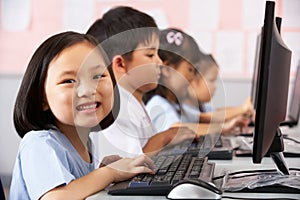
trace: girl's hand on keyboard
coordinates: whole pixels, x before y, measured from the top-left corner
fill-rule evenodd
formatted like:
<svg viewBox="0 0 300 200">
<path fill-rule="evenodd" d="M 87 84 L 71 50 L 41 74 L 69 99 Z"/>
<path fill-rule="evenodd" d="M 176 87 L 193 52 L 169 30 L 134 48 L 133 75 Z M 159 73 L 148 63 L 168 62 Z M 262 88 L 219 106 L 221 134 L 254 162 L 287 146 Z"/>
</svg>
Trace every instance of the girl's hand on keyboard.
<svg viewBox="0 0 300 200">
<path fill-rule="evenodd" d="M 113 176 L 113 182 L 118 182 L 130 179 L 131 178 L 140 173 L 149 173 L 154 174 L 154 164 L 152 160 L 147 156 L 146 155 L 142 155 L 134 158 L 123 158 L 106 166 L 106 168 L 108 168 L 111 173 L 109 174 Z"/>
</svg>

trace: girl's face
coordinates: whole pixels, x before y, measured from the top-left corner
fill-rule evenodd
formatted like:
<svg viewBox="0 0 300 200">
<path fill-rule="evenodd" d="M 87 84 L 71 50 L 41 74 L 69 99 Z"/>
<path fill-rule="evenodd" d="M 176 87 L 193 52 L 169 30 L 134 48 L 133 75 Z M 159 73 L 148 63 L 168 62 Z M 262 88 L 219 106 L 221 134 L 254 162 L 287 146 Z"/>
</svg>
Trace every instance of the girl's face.
<svg viewBox="0 0 300 200">
<path fill-rule="evenodd" d="M 159 76 L 160 78 L 160 70 L 159 66 L 160 66 L 162 62 L 159 56 L 158 57 L 159 40 L 157 36 L 153 36 L 152 40 L 149 43 L 137 45 L 139 46 L 133 51 L 131 60 L 123 60 L 126 68 L 126 74 L 119 81 L 122 86 L 124 82 L 127 87 L 129 87 L 130 91 L 135 91 L 141 94 L 143 94 L 157 87 Z"/>
<path fill-rule="evenodd" d="M 97 125 L 110 111 L 112 107 L 113 95 L 113 88 L 110 76 L 107 70 L 103 59 L 99 51 L 94 46 L 87 42 L 81 42 L 67 48 L 54 58 L 49 65 L 44 87 L 45 94 L 43 110 L 50 109 L 56 118 L 56 126 L 61 129 L 70 126 L 75 126 L 89 128 Z"/>
<path fill-rule="evenodd" d="M 164 68 L 168 67 L 168 70 L 167 79 L 163 82 L 164 86 L 171 90 L 176 96 L 179 100 L 187 95 L 187 89 L 194 78 L 195 74 L 195 68 L 188 62 L 184 60 L 185 61 L 180 62 L 180 64 L 176 66 L 173 66 L 172 64 L 168 66 L 164 66 Z"/>
<path fill-rule="evenodd" d="M 195 77 L 195 78 L 191 83 L 191 92 L 195 94 L 193 95 L 196 95 L 198 101 L 203 102 L 209 102 L 213 96 L 215 92 L 216 88 L 216 83 L 218 75 L 218 67 L 216 66 L 212 66 L 202 75 L 198 73 L 197 74 Z"/>
</svg>

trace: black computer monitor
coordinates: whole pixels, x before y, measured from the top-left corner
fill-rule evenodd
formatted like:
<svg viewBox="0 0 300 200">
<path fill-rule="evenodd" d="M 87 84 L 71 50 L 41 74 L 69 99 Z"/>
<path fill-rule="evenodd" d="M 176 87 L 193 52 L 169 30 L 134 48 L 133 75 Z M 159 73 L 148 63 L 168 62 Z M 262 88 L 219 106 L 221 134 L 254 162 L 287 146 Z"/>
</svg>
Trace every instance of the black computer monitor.
<svg viewBox="0 0 300 200">
<path fill-rule="evenodd" d="M 280 123 L 283 126 L 288 126 L 290 127 L 297 126 L 299 121 L 300 113 L 300 60 L 297 67 L 296 75 L 294 83 L 293 91 L 291 95 L 290 105 L 288 110 L 288 114 L 285 121 Z"/>
<path fill-rule="evenodd" d="M 290 107 L 288 115 L 289 120 L 293 122 L 289 125 L 291 126 L 298 125 L 299 118 L 300 114 L 300 60 L 297 67 L 297 68 L 293 91 L 290 103 Z"/>
<path fill-rule="evenodd" d="M 280 129 L 280 122 L 284 121 L 286 116 L 290 69 L 291 57 L 291 52 L 282 40 L 280 33 L 280 23 L 276 25 L 275 12 L 275 2 L 271 1 L 267 1 L 266 3 L 264 23 L 261 34 L 260 51 L 258 61 L 258 74 L 255 125 L 254 131 L 253 150 L 252 159 L 254 163 L 261 163 L 262 158 L 269 152 L 279 170 L 284 174 L 289 174 L 288 169 L 285 165 L 282 152 L 284 148 L 282 136 Z"/>
<path fill-rule="evenodd" d="M 261 39 L 263 32 L 263 30 L 262 30 L 261 29 L 261 33 L 257 35 L 256 42 L 256 49 L 254 63 L 254 68 L 252 76 L 251 94 L 250 95 L 255 110 L 256 108 L 257 102 L 258 88 L 257 84 L 259 75 L 259 61 L 261 50 L 262 45 L 261 44 Z M 276 26 L 278 30 L 279 34 L 280 32 L 281 22 L 281 18 L 277 17 L 275 19 Z M 263 29 L 263 26 L 262 28 Z"/>
<path fill-rule="evenodd" d="M 261 39 L 261 35 L 260 33 L 257 37 L 256 50 L 255 54 L 254 67 L 252 78 L 251 93 L 251 100 L 253 104 L 254 108 L 255 110 L 256 108 L 256 102 L 258 90 L 257 92 L 258 71 L 259 61 L 260 50 L 261 44 L 260 46 Z"/>
</svg>

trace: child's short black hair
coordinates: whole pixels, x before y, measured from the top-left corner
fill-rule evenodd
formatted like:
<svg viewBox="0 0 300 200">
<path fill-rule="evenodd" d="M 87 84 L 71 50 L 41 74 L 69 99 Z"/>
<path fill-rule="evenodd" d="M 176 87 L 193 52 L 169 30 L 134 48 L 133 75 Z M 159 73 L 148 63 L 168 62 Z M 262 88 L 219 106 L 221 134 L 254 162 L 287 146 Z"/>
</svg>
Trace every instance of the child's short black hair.
<svg viewBox="0 0 300 200">
<path fill-rule="evenodd" d="M 85 41 L 97 47 L 97 42 L 95 38 L 91 36 L 74 32 L 69 31 L 67 32 L 59 33 L 49 38 L 40 45 L 33 55 L 28 65 L 22 80 L 16 100 L 14 108 L 14 123 L 16 130 L 20 137 L 22 137 L 28 132 L 32 130 L 39 130 L 52 128 L 54 124 L 54 116 L 50 110 L 44 112 L 42 105 L 43 105 L 44 89 L 45 80 L 47 75 L 48 68 L 51 61 L 65 49 L 78 43 Z"/>
<path fill-rule="evenodd" d="M 136 49 L 138 45 L 142 43 L 146 44 L 152 39 L 154 34 L 157 38 L 159 34 L 159 30 L 155 21 L 152 17 L 147 14 L 128 6 L 119 6 L 109 10 L 104 14 L 102 18 L 95 21 L 88 30 L 87 33 L 95 37 L 105 50 L 109 58 L 112 59 L 116 55 L 120 55 L 127 56 L 127 59 L 131 60 L 131 52 Z"/>
</svg>

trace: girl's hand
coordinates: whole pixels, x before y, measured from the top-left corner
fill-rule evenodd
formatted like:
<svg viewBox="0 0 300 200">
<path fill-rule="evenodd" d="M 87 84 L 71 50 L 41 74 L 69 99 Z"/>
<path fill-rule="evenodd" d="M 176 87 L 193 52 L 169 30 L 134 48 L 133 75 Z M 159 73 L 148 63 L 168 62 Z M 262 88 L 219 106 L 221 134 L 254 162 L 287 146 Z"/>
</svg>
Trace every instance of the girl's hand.
<svg viewBox="0 0 300 200">
<path fill-rule="evenodd" d="M 130 179 L 131 178 L 140 173 L 149 173 L 154 174 L 155 172 L 153 171 L 154 167 L 154 163 L 153 162 L 149 157 L 145 155 L 143 155 L 133 158 L 124 158 L 110 164 L 105 167 L 109 168 L 113 177 L 113 182 L 118 182 Z"/>
</svg>

